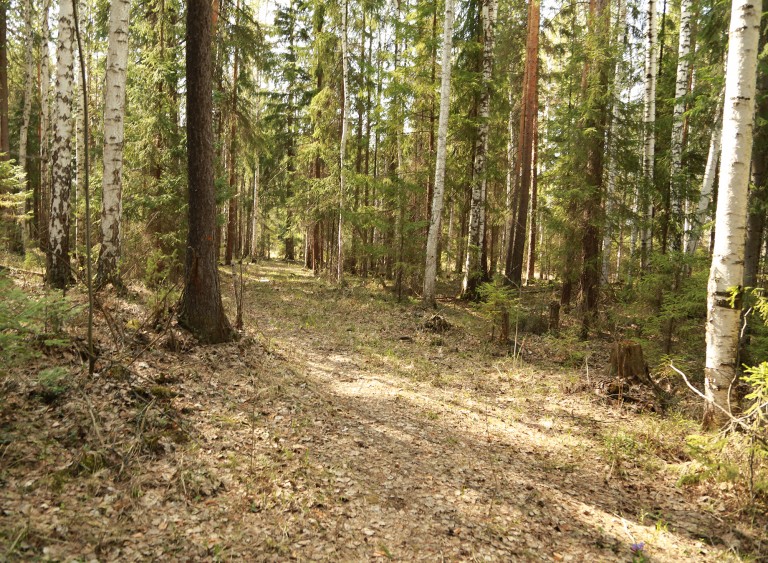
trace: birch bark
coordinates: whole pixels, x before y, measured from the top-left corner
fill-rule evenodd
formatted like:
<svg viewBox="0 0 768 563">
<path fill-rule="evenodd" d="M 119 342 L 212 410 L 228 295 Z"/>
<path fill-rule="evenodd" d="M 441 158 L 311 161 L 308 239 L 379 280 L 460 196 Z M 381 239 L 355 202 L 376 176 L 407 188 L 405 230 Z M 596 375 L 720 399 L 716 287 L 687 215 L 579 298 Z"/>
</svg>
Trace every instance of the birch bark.
<svg viewBox="0 0 768 563">
<path fill-rule="evenodd" d="M 685 97 L 688 92 L 690 63 L 689 58 L 691 43 L 691 0 L 681 0 L 680 13 L 680 26 L 677 69 L 670 155 L 671 162 L 670 173 L 670 189 L 671 209 L 672 249 L 676 251 L 682 250 L 683 221 L 682 214 L 682 202 L 684 198 L 682 172 L 683 172 L 682 159 L 684 128 Z"/>
<path fill-rule="evenodd" d="M 445 9 L 442 44 L 441 65 L 441 82 L 436 154 L 436 166 L 433 196 L 431 208 L 431 215 L 426 248 L 426 258 L 423 297 L 424 303 L 430 306 L 435 306 L 435 282 L 437 266 L 438 246 L 440 239 L 444 192 L 444 187 L 447 147 L 447 134 L 450 104 L 452 39 L 454 12 L 453 0 L 445 0 Z"/>
<path fill-rule="evenodd" d="M 716 228 L 712 262 L 708 286 L 708 311 L 706 335 L 705 400 L 704 426 L 711 428 L 721 425 L 728 417 L 721 409 L 729 411 L 729 392 L 738 370 L 738 347 L 743 275 L 748 186 L 752 145 L 756 87 L 757 53 L 760 31 L 761 1 L 733 0 L 732 4 L 723 119 L 722 148 L 716 217 Z"/>
<path fill-rule="evenodd" d="M 97 285 L 110 282 L 120 285 L 119 262 L 121 251 L 122 188 L 122 176 L 128 45 L 128 40 L 130 9 L 130 0 L 113 0 L 110 11 L 108 47 L 106 70 L 104 112 L 104 134 L 101 225 L 101 244 L 97 270 Z"/>
<path fill-rule="evenodd" d="M 27 146 L 34 81 L 33 38 L 32 9 L 31 0 L 25 0 L 24 5 L 25 82 L 22 116 L 22 122 L 20 130 L 18 164 L 22 171 L 26 172 Z M 28 234 L 26 219 L 26 196 L 19 204 L 20 225 L 22 249 L 27 246 Z M 28 182 L 25 176 L 23 187 L 25 193 L 28 188 Z"/>
<path fill-rule="evenodd" d="M 72 171 L 71 163 L 73 126 L 72 121 L 72 111 L 74 75 L 74 45 L 73 6 L 71 0 L 61 0 L 59 10 L 56 75 L 55 84 L 55 121 L 51 155 L 51 171 L 52 175 L 51 204 L 49 220 L 49 244 L 46 255 L 47 261 L 46 278 L 48 283 L 56 288 L 62 289 L 66 287 L 72 278 L 70 267 L 69 244 L 69 218 Z"/>
</svg>

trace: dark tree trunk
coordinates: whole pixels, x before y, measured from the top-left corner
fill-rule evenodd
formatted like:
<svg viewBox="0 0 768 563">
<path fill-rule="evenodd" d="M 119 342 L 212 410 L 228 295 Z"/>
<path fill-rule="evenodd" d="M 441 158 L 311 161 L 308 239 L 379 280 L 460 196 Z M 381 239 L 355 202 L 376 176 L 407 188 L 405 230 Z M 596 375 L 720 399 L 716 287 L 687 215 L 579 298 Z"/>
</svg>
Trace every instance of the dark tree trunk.
<svg viewBox="0 0 768 563">
<path fill-rule="evenodd" d="M 0 151 L 3 159 L 8 159 L 10 147 L 9 142 L 9 104 L 8 81 L 7 33 L 7 15 L 8 5 L 4 0 L 0 4 Z"/>
<path fill-rule="evenodd" d="M 212 116 L 211 59 L 212 9 L 210 0 L 188 0 L 186 48 L 188 173 L 189 181 L 189 226 L 185 267 L 185 283 L 179 316 L 180 324 L 191 331 L 203 343 L 215 343 L 233 340 L 235 334 L 226 316 L 222 303 L 215 255 L 216 209 L 214 181 L 214 158 Z"/>
</svg>

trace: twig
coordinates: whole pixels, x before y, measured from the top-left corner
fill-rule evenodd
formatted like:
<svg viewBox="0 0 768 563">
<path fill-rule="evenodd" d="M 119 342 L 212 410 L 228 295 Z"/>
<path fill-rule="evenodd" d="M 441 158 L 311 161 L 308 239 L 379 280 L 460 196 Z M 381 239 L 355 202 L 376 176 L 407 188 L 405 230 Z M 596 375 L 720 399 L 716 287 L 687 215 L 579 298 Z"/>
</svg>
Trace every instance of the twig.
<svg viewBox="0 0 768 563">
<path fill-rule="evenodd" d="M 92 405 L 88 397 L 84 391 L 80 391 L 87 405 L 89 412 L 91 420 L 93 424 L 96 435 L 101 447 L 104 448 L 105 444 L 98 425 L 93 409 Z"/>
</svg>

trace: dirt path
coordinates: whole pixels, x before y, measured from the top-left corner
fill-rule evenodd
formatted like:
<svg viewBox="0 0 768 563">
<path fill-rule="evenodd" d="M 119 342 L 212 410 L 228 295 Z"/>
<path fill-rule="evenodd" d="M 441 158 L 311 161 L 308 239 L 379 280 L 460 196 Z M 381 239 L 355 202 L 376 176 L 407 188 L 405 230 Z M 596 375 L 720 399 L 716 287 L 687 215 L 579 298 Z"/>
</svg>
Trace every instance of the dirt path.
<svg viewBox="0 0 768 563">
<path fill-rule="evenodd" d="M 397 304 L 383 292 L 359 287 L 340 289 L 313 279 L 296 267 L 268 263 L 246 272 L 246 325 L 257 328 L 238 344 L 176 351 L 156 348 L 120 373 L 114 366 L 56 405 L 30 404 L 12 393 L 2 415 L 5 448 L 1 456 L 0 529 L 6 559 L 188 560 L 465 561 L 632 561 L 632 544 L 643 543 L 642 555 L 653 561 L 738 560 L 738 551 L 760 552 L 760 530 L 738 522 L 719 498 L 709 498 L 675 486 L 680 437 L 665 438 L 671 423 L 609 406 L 579 385 L 583 370 L 557 367 L 557 340 L 528 339 L 519 358 L 502 355 L 487 342 L 487 325 L 469 309 L 448 304 L 440 311 L 453 327 L 441 335 L 423 328 L 430 314 L 413 306 Z M 664 456 L 649 443 L 673 444 Z"/>
</svg>

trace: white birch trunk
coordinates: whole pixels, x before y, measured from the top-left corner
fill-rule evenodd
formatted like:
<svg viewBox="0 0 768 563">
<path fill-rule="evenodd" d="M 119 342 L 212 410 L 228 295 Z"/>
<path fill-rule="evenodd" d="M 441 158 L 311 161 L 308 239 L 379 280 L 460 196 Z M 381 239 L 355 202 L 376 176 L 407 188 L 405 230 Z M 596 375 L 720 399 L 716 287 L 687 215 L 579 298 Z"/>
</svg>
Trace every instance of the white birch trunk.
<svg viewBox="0 0 768 563">
<path fill-rule="evenodd" d="M 484 227 L 483 222 L 485 201 L 484 196 L 486 180 L 486 150 L 489 124 L 491 83 L 493 64 L 494 34 L 496 0 L 482 0 L 483 47 L 483 59 L 481 97 L 478 117 L 479 121 L 478 134 L 475 145 L 475 160 L 473 166 L 473 177 L 465 269 L 462 287 L 462 295 L 466 297 L 473 297 L 482 274 L 480 262 L 483 241 Z"/>
<path fill-rule="evenodd" d="M 40 230 L 40 248 L 45 249 L 48 243 L 47 226 L 48 212 L 50 208 L 49 201 L 50 188 L 49 141 L 50 107 L 50 97 L 49 93 L 50 79 L 50 65 L 48 44 L 50 37 L 48 20 L 51 0 L 44 0 L 41 16 L 41 29 L 40 94 L 41 103 L 40 124 L 40 144 L 41 176 L 40 182 L 41 188 L 39 207 L 40 211 L 39 224 Z"/>
<path fill-rule="evenodd" d="M 20 130 L 18 164 L 22 171 L 26 172 L 27 148 L 34 80 L 33 39 L 32 7 L 31 0 L 25 0 L 24 7 L 25 83 L 22 118 L 22 122 Z M 26 248 L 28 240 L 28 234 L 26 218 L 26 210 L 28 182 L 25 175 L 23 186 L 24 197 L 19 204 L 19 211 L 22 247 Z"/>
<path fill-rule="evenodd" d="M 337 279 L 339 284 L 343 283 L 343 236 L 342 232 L 345 188 L 345 174 L 346 146 L 348 135 L 349 125 L 348 64 L 348 40 L 347 35 L 348 19 L 348 1 L 345 0 L 343 7 L 342 20 L 342 59 L 343 85 L 342 132 L 340 144 L 340 160 L 339 207 L 338 230 L 338 241 L 337 248 L 338 252 L 337 265 Z"/>
<path fill-rule="evenodd" d="M 648 0 L 646 35 L 644 107 L 643 116 L 644 131 L 643 168 L 643 180 L 639 187 L 638 201 L 643 207 L 643 215 L 641 241 L 641 269 L 645 270 L 648 265 L 648 261 L 652 247 L 652 220 L 653 206 L 651 194 L 653 187 L 654 169 L 655 133 L 655 117 L 656 111 L 655 104 L 658 58 L 656 10 L 656 0 Z"/>
<path fill-rule="evenodd" d="M 617 145 L 617 137 L 621 111 L 621 94 L 623 73 L 622 68 L 623 50 L 628 38 L 628 28 L 626 18 L 626 4 L 623 0 L 619 0 L 619 6 L 617 23 L 616 44 L 621 45 L 618 60 L 614 68 L 613 93 L 614 98 L 609 133 L 610 146 L 607 151 L 609 160 L 606 181 L 606 189 L 605 210 L 606 220 L 604 230 L 602 249 L 602 277 L 605 282 L 610 282 L 611 251 L 613 231 L 610 217 L 614 208 L 614 200 L 616 196 L 616 187 L 618 172 Z"/>
<path fill-rule="evenodd" d="M 705 393 L 705 425 L 712 428 L 719 425 L 728 418 L 720 409 L 729 410 L 729 395 L 730 387 L 738 372 L 737 362 L 743 276 L 749 176 L 751 156 L 756 88 L 757 54 L 760 31 L 761 1 L 733 0 L 732 4 L 723 117 L 722 147 L 713 256 L 708 286 L 708 310 L 706 334 Z"/>
<path fill-rule="evenodd" d="M 684 99 L 688 92 L 688 79 L 690 63 L 688 59 L 691 43 L 691 0 L 681 0 L 680 25 L 675 97 L 670 154 L 671 165 L 670 170 L 670 180 L 671 220 L 672 250 L 681 251 L 682 231 L 682 202 L 684 198 L 683 190 L 682 169 L 683 134 L 685 105 Z"/>
<path fill-rule="evenodd" d="M 128 54 L 128 40 L 130 9 L 130 0 L 112 0 L 110 12 L 108 47 L 106 66 L 104 113 L 104 132 L 101 231 L 101 245 L 98 266 L 98 278 L 100 284 L 109 281 L 120 282 L 118 262 L 121 254 L 122 179 L 126 85 Z"/>
<path fill-rule="evenodd" d="M 74 78 L 74 32 L 73 9 L 71 0 L 61 0 L 59 10 L 56 75 L 55 84 L 55 120 L 51 156 L 52 189 L 49 223 L 49 246 L 47 254 L 47 281 L 56 288 L 64 288 L 71 279 L 69 252 L 69 225 L 70 197 L 72 174 L 71 160 L 72 154 L 72 102 Z"/>
<path fill-rule="evenodd" d="M 440 102 L 436 154 L 436 166 L 431 215 L 426 248 L 426 258 L 423 293 L 423 301 L 430 306 L 435 306 L 435 283 L 438 255 L 437 251 L 440 238 L 443 206 L 447 145 L 447 135 L 450 105 L 451 69 L 451 60 L 453 25 L 453 0 L 445 0 L 445 8 L 442 50 L 441 59 L 441 79 Z"/>
<path fill-rule="evenodd" d="M 685 253 L 692 256 L 695 252 L 701 236 L 702 225 L 706 222 L 720 155 L 722 124 L 723 91 L 720 96 L 716 111 L 715 123 L 711 135 L 707 160 L 697 207 L 694 217 L 686 221 L 685 236 Z"/>
</svg>

